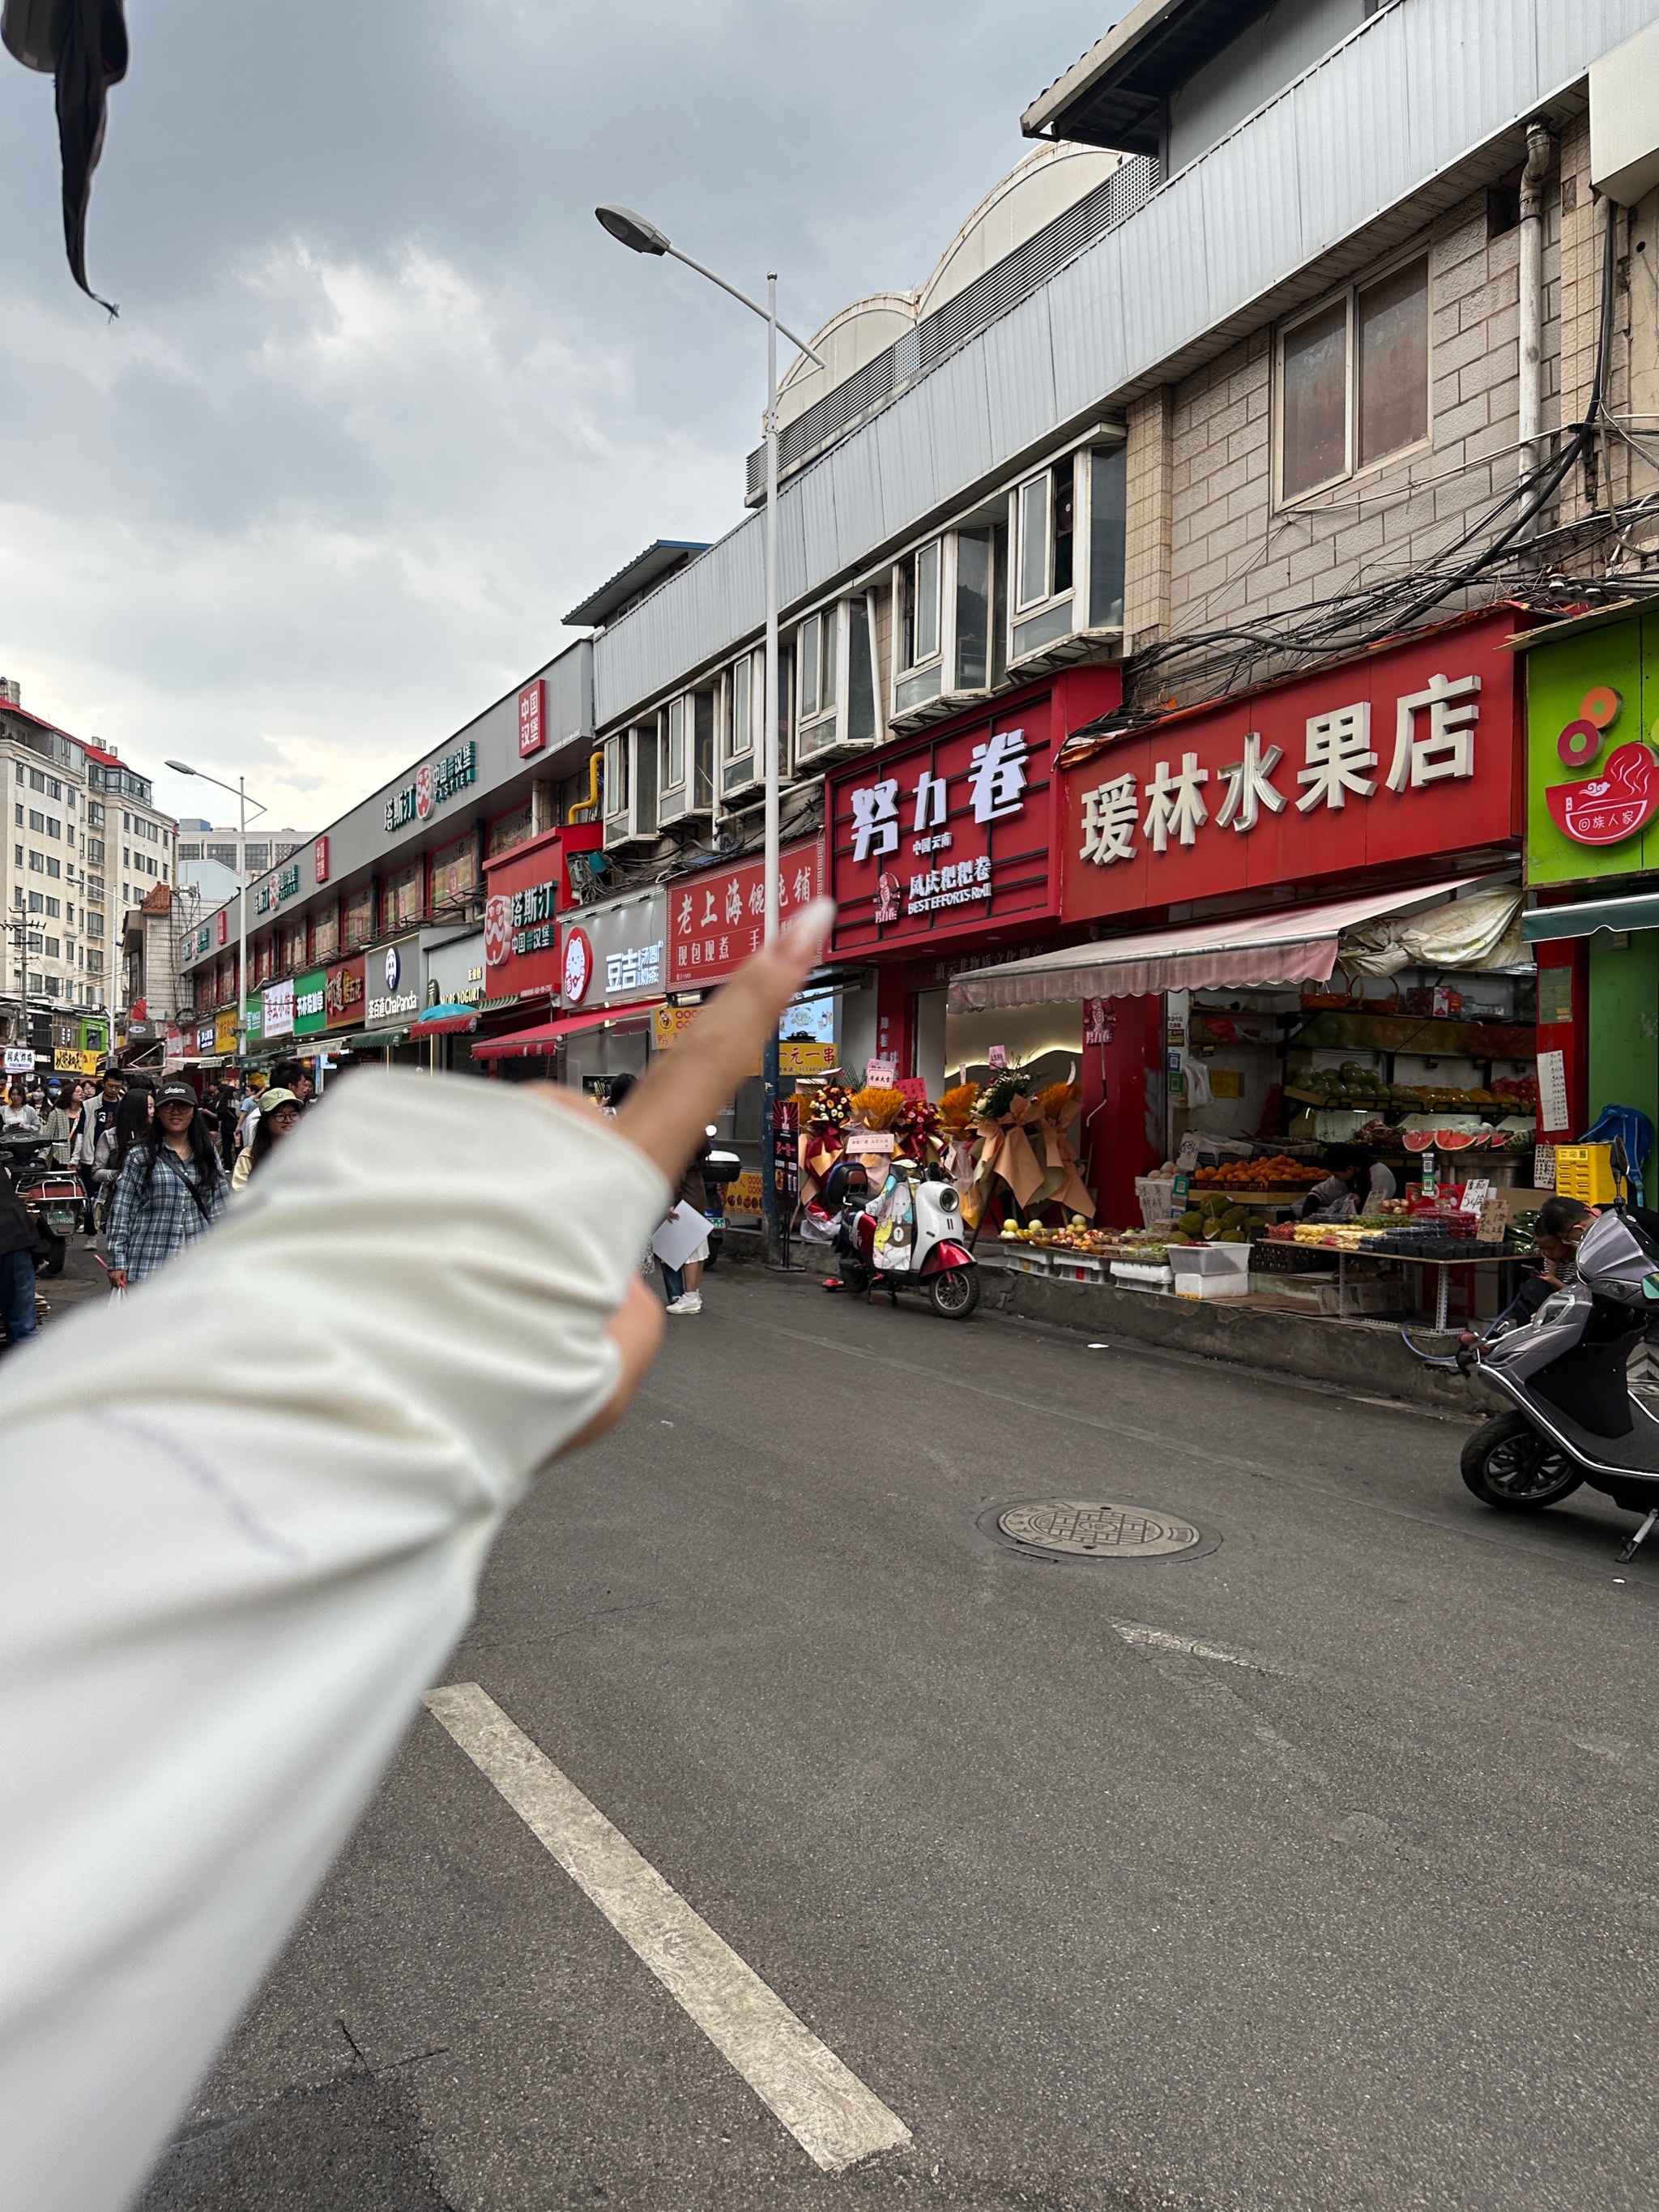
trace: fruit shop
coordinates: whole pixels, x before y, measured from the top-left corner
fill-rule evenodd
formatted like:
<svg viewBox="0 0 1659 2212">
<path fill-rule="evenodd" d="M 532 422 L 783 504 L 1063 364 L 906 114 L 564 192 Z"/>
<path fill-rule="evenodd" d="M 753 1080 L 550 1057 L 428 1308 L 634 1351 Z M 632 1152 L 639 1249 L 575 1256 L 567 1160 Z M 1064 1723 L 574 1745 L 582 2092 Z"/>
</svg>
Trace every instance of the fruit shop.
<svg viewBox="0 0 1659 2212">
<path fill-rule="evenodd" d="M 1465 1261 L 1451 1284 L 1453 1309 L 1472 1312 L 1501 1294 L 1513 1230 L 1535 1204 L 1537 977 L 1522 924 L 1522 753 L 1513 610 L 1499 608 L 1261 690 L 1126 728 L 1116 715 L 1070 739 L 1060 760 L 1062 921 L 1092 939 L 956 978 L 951 1008 L 994 1019 L 1036 1006 L 1077 1020 L 1079 1170 L 1097 1203 L 1092 1223 L 1016 1216 L 1010 1243 L 1070 1266 L 1091 1259 L 1121 1283 L 1199 1296 L 1302 1300 L 1341 1314 L 1447 1307 L 1435 1269 Z M 1346 1219 L 1297 1221 L 1304 1199 L 1336 1180 L 1320 1207 Z M 1355 1258 L 1389 1260 L 1374 1281 Z"/>
</svg>

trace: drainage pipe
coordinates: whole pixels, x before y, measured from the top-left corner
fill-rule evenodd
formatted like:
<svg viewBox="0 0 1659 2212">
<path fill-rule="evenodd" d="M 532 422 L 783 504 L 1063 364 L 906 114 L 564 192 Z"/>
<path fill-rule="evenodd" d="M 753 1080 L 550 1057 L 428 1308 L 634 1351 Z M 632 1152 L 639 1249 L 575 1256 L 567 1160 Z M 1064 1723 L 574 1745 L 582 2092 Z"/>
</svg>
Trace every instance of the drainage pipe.
<svg viewBox="0 0 1659 2212">
<path fill-rule="evenodd" d="M 1528 150 L 1520 191 L 1519 303 L 1519 473 L 1524 482 L 1543 464 L 1543 384 L 1542 345 L 1544 314 L 1543 241 L 1547 181 L 1553 163 L 1555 138 L 1543 118 L 1534 118 L 1527 125 Z"/>
</svg>

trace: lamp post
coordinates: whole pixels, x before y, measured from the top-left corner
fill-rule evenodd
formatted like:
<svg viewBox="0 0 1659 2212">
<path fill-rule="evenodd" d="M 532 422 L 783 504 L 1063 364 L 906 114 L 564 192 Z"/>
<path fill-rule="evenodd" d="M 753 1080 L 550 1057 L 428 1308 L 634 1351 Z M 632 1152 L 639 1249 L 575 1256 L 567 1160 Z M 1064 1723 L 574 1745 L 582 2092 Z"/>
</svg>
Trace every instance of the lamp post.
<svg viewBox="0 0 1659 2212">
<path fill-rule="evenodd" d="M 672 245 L 663 231 L 629 209 L 608 204 L 596 209 L 596 217 L 608 233 L 632 251 L 650 256 L 674 258 L 733 297 L 768 325 L 768 378 L 765 427 L 766 472 L 764 515 L 765 629 L 763 699 L 764 855 L 764 942 L 772 944 L 779 928 L 780 705 L 779 592 L 776 514 L 778 471 L 778 338 L 780 332 L 820 368 L 826 365 L 811 345 L 779 322 L 776 304 L 776 272 L 768 272 L 765 307 Z M 776 1184 L 775 1121 L 780 1091 L 778 1039 L 775 1025 L 764 1051 L 762 1197 L 763 1256 L 769 1265 L 781 1261 L 781 1212 Z"/>
<path fill-rule="evenodd" d="M 248 883 L 246 838 L 250 803 L 256 815 L 267 811 L 265 805 L 248 799 L 244 776 L 239 776 L 234 786 L 179 760 L 170 758 L 164 764 L 175 773 L 199 778 L 239 797 L 238 901 L 239 938 L 238 945 L 237 1003 L 238 1060 L 243 1057 L 248 988 L 246 951 L 247 920 L 246 898 Z"/>
</svg>

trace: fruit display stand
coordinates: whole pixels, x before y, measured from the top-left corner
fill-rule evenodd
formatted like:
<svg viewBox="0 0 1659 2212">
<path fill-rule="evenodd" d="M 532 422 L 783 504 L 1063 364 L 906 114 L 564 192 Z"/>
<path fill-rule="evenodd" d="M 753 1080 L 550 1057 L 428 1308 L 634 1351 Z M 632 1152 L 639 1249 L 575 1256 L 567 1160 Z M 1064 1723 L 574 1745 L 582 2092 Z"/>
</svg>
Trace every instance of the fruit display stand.
<svg viewBox="0 0 1659 2212">
<path fill-rule="evenodd" d="M 1418 1270 L 1415 1308 L 1424 1310 L 1431 1288 L 1434 1309 L 1431 1326 L 1437 1333 L 1447 1333 L 1454 1272 L 1457 1272 L 1472 1295 L 1480 1273 L 1494 1277 L 1501 1292 L 1528 1255 L 1480 1237 L 1480 1220 L 1458 1208 L 1435 1209 L 1420 1206 L 1402 1219 L 1398 1213 L 1373 1222 L 1298 1224 L 1287 1238 L 1282 1229 L 1270 1231 L 1266 1243 L 1308 1255 L 1314 1262 L 1334 1261 L 1335 1282 L 1332 1310 L 1336 1316 L 1371 1326 L 1393 1327 L 1395 1319 L 1369 1319 L 1363 1310 L 1368 1304 L 1392 1303 L 1359 1294 L 1359 1285 L 1351 1285 L 1350 1270 L 1358 1268 L 1362 1283 L 1377 1283 L 1404 1270 Z"/>
</svg>

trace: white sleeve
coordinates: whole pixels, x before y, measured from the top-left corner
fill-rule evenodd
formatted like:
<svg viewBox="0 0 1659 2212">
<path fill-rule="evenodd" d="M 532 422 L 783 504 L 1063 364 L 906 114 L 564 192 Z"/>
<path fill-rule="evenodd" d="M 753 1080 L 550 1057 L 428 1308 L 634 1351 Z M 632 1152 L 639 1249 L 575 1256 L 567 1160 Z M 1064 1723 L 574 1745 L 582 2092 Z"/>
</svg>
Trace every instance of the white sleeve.
<svg viewBox="0 0 1659 2212">
<path fill-rule="evenodd" d="M 617 1382 L 620 1358 L 606 1332 L 667 1197 L 662 1176 L 610 1128 L 502 1083 L 362 1071 L 305 1119 L 234 1210 L 120 1304 L 80 1310 L 5 1362 L 0 1379 L 0 1763 L 9 1808 L 0 1827 L 0 2203 L 43 2212 L 114 2212 L 137 2191 L 183 2106 L 351 1827 L 471 1611 L 477 1574 L 500 1522 L 540 1464 L 602 1408 Z"/>
</svg>

